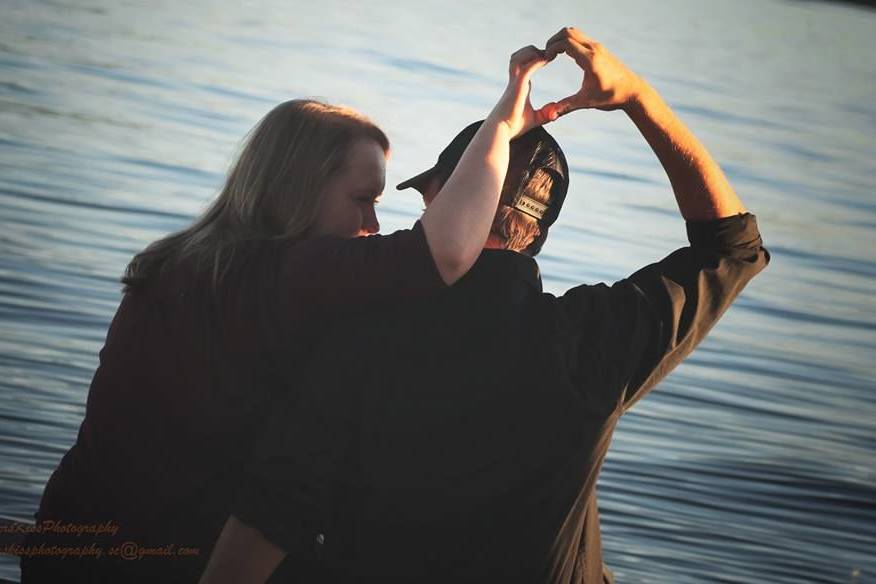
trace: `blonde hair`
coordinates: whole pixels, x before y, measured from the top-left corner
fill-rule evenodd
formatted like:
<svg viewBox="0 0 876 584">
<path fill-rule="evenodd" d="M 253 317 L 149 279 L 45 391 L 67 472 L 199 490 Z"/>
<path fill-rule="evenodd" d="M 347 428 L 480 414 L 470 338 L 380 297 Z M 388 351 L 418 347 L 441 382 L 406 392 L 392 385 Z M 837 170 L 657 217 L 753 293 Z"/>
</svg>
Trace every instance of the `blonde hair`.
<svg viewBox="0 0 876 584">
<path fill-rule="evenodd" d="M 504 241 L 503 249 L 525 252 L 533 256 L 539 252 L 547 233 L 543 233 L 535 218 L 505 204 L 500 203 L 494 218 L 490 232 Z M 552 175 L 544 169 L 536 168 L 527 179 L 521 190 L 524 195 L 544 204 L 548 203 L 554 180 Z M 500 200 L 504 201 L 511 200 L 515 193 L 506 192 L 509 187 L 516 187 L 516 182 L 506 180 Z"/>
<path fill-rule="evenodd" d="M 312 100 L 290 100 L 275 107 L 248 133 L 240 155 L 232 166 L 220 194 L 200 218 L 187 228 L 154 242 L 132 259 L 121 280 L 126 292 L 157 277 L 165 267 L 186 259 L 194 260 L 195 268 L 209 271 L 214 288 L 219 285 L 233 258 L 243 242 L 255 240 L 303 240 L 314 221 L 320 199 L 331 177 L 343 168 L 352 145 L 359 139 L 374 140 L 388 154 L 390 146 L 387 136 L 366 117 L 349 108 L 331 105 Z"/>
</svg>

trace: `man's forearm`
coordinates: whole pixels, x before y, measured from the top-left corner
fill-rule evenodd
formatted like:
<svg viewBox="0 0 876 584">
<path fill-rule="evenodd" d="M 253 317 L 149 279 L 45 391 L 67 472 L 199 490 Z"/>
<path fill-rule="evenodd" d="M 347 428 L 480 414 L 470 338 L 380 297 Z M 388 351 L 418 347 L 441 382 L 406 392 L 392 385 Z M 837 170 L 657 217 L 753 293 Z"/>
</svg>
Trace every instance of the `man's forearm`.
<svg viewBox="0 0 876 584">
<path fill-rule="evenodd" d="M 644 81 L 644 87 L 637 99 L 624 108 L 658 157 L 669 178 L 681 213 L 685 220 L 711 220 L 747 212 L 726 178 L 722 170 L 699 141 L 673 112 L 656 91 Z"/>
</svg>

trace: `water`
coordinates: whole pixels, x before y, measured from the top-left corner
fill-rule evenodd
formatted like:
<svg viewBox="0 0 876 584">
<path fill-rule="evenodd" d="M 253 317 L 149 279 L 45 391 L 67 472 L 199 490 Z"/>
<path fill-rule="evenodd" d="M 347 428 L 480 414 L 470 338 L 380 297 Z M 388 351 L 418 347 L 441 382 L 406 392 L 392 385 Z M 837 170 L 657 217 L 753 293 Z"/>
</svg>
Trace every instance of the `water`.
<svg viewBox="0 0 876 584">
<path fill-rule="evenodd" d="M 513 9 L 498 0 L 454 6 L 444 3 L 288 3 L 53 2 L 25 0 L 0 3 L 0 518 L 31 520 L 47 477 L 76 436 L 97 354 L 119 299 L 118 278 L 131 256 L 149 242 L 188 223 L 216 192 L 245 132 L 274 105 L 291 97 L 312 96 L 357 107 L 378 122 L 394 141 L 387 182 L 391 185 L 426 167 L 457 129 L 483 116 L 502 90 L 508 54 L 527 43 L 541 44 L 560 27 L 572 23 L 599 40 L 651 82 L 712 152 L 759 223 L 773 259 L 695 354 L 622 420 L 599 484 L 606 560 L 622 582 L 876 582 L 876 367 L 872 364 L 876 342 L 876 212 L 872 162 L 876 157 L 876 12 L 850 5 L 775 1 L 627 1 L 583 5 L 574 2 L 524 3 Z M 660 164 L 624 114 L 589 111 L 566 117 L 552 126 L 574 169 L 570 196 L 540 260 L 547 290 L 560 292 L 577 283 L 615 280 L 685 244 L 684 228 Z M 571 62 L 558 61 L 535 79 L 535 103 L 572 93 L 580 81 Z M 384 232 L 410 225 L 422 207 L 416 197 L 389 189 L 379 211 Z M 18 578 L 17 559 L 0 556 L 0 577 Z"/>
</svg>

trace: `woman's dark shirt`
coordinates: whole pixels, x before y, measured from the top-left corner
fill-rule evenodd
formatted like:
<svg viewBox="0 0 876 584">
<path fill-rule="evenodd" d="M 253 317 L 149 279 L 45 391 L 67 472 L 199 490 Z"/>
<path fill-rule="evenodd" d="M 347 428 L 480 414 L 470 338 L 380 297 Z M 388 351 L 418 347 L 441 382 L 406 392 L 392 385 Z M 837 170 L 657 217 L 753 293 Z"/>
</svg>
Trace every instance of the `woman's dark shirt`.
<svg viewBox="0 0 876 584">
<path fill-rule="evenodd" d="M 196 554 L 113 561 L 80 560 L 78 566 L 97 571 L 88 578 L 97 579 L 113 570 L 122 570 L 127 578 L 157 572 L 163 581 L 196 581 L 226 520 L 243 463 L 249 459 L 251 444 L 267 413 L 272 399 L 282 392 L 294 392 L 316 339 L 326 322 L 401 299 L 423 296 L 444 286 L 429 252 L 420 222 L 411 230 L 356 239 L 321 237 L 294 244 L 286 242 L 252 242 L 231 264 L 218 292 L 213 292 L 209 277 L 183 265 L 163 273 L 159 279 L 126 293 L 110 326 L 88 397 L 85 417 L 76 441 L 48 481 L 36 519 L 89 524 L 112 520 L 119 527 L 115 537 L 78 537 L 79 544 L 94 541 L 105 548 L 131 541 L 139 547 L 184 546 L 198 550 Z M 24 561 L 23 576 L 27 582 L 29 562 Z"/>
</svg>

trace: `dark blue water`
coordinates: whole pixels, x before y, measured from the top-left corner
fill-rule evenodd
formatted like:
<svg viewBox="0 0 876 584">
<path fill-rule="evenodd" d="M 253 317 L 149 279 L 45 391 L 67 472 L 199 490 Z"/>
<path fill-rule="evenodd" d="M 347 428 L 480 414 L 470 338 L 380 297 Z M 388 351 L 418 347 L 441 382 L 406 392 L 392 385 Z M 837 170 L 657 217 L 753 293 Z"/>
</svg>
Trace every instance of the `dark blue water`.
<svg viewBox="0 0 876 584">
<path fill-rule="evenodd" d="M 190 222 L 214 196 L 245 132 L 274 105 L 291 97 L 312 96 L 357 107 L 385 128 L 394 144 L 386 182 L 391 185 L 427 166 L 455 130 L 484 115 L 502 90 L 508 54 L 526 43 L 540 44 L 563 25 L 574 24 L 603 43 L 655 86 L 719 161 L 747 207 L 756 214 L 773 262 L 748 288 L 697 352 L 622 420 L 599 484 L 606 559 L 621 582 L 876 582 L 876 180 L 876 12 L 847 5 L 772 1 L 566 2 L 509 4 L 495 0 L 474 4 L 368 2 L 170 3 L 2 0 L 0 23 L 0 519 L 30 520 L 50 472 L 75 439 L 97 354 L 120 297 L 118 279 L 130 257 L 151 241 Z M 567 204 L 540 259 L 547 289 L 557 293 L 581 282 L 614 281 L 686 243 L 683 225 L 661 166 L 623 113 L 590 111 L 568 116 L 552 127 L 575 169 Z M 574 65 L 558 61 L 535 78 L 534 102 L 562 97 L 580 84 Z M 384 232 L 411 225 L 422 203 L 389 189 L 379 210 Z M 17 559 L 0 556 L 0 577 L 18 578 Z"/>
</svg>

